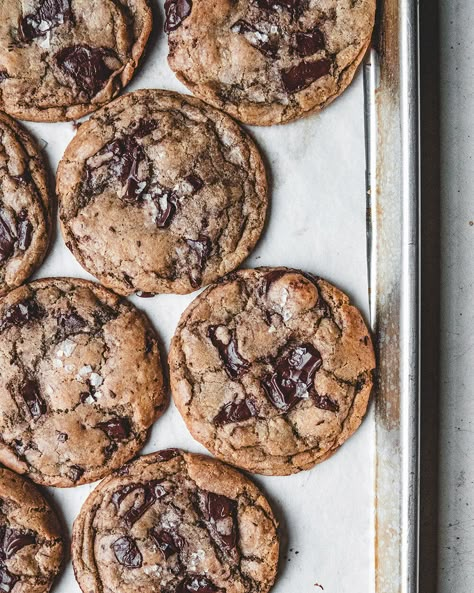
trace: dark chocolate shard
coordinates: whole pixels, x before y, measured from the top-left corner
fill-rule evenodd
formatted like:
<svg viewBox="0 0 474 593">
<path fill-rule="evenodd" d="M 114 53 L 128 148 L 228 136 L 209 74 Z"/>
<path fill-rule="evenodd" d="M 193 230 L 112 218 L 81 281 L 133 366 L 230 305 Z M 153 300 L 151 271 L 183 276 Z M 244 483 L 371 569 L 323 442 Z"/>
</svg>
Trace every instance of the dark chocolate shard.
<svg viewBox="0 0 474 593">
<path fill-rule="evenodd" d="M 185 540 L 173 529 L 162 529 L 154 527 L 150 529 L 150 536 L 166 560 L 175 554 L 178 554 L 184 548 Z"/>
<path fill-rule="evenodd" d="M 62 331 L 63 335 L 71 335 L 79 333 L 86 327 L 87 322 L 72 308 L 63 313 L 60 313 L 57 317 L 57 322 Z"/>
<path fill-rule="evenodd" d="M 34 533 L 22 531 L 4 526 L 5 527 L 0 527 L 0 561 L 4 561 L 11 558 L 20 550 L 25 547 L 36 543 L 36 537 Z M 1 586 L 0 587 L 0 591 L 2 591 Z"/>
<path fill-rule="evenodd" d="M 297 53 L 304 58 L 312 55 L 325 48 L 325 37 L 321 30 L 316 27 L 311 30 L 304 32 L 298 32 L 296 35 L 296 42 L 295 44 Z"/>
<path fill-rule="evenodd" d="M 164 5 L 165 11 L 165 18 L 164 31 L 168 33 L 177 29 L 187 17 L 191 14 L 192 6 L 192 0 L 166 0 Z"/>
<path fill-rule="evenodd" d="M 192 190 L 192 194 L 197 193 L 204 186 L 204 182 L 201 177 L 200 177 L 196 174 L 193 173 L 185 177 L 185 181 L 191 186 Z"/>
<path fill-rule="evenodd" d="M 268 10 L 278 10 L 279 8 L 283 8 L 289 11 L 294 15 L 298 11 L 301 0 L 256 0 L 257 5 L 261 8 Z"/>
<path fill-rule="evenodd" d="M 140 568 L 142 565 L 143 558 L 134 539 L 128 536 L 124 536 L 116 540 L 112 545 L 115 556 L 118 562 L 123 566 L 127 568 Z"/>
<path fill-rule="evenodd" d="M 46 403 L 40 394 L 38 385 L 35 381 L 26 379 L 20 388 L 20 393 L 28 408 L 33 418 L 37 419 L 46 413 L 47 409 Z"/>
<path fill-rule="evenodd" d="M 194 256 L 196 262 L 189 272 L 190 283 L 193 288 L 197 288 L 200 286 L 202 278 L 202 274 L 207 261 L 211 253 L 212 247 L 209 237 L 201 234 L 196 240 L 190 239 L 186 239 L 186 242 Z"/>
<path fill-rule="evenodd" d="M 230 338 L 227 344 L 216 336 L 219 326 L 210 326 L 208 330 L 208 335 L 213 345 L 218 351 L 220 357 L 224 365 L 225 370 L 229 377 L 234 380 L 238 379 L 243 373 L 247 372 L 251 364 L 241 356 L 239 352 L 234 330 L 230 332 Z"/>
<path fill-rule="evenodd" d="M 135 293 L 137 297 L 144 298 L 149 299 L 147 298 L 152 298 L 156 296 L 156 293 L 147 292 L 143 291 L 138 291 Z"/>
<path fill-rule="evenodd" d="M 20 327 L 31 321 L 38 320 L 42 318 L 45 314 L 44 310 L 33 297 L 31 297 L 17 304 L 13 305 L 6 310 L 0 322 L 0 332 L 13 326 Z"/>
<path fill-rule="evenodd" d="M 125 417 L 117 417 L 97 424 L 96 427 L 103 431 L 111 439 L 117 441 L 124 441 L 130 436 L 131 430 L 130 420 Z"/>
<path fill-rule="evenodd" d="M 159 458 L 159 461 L 168 461 L 180 455 L 180 450 L 175 448 L 170 448 L 168 449 L 162 450 L 156 453 L 157 458 Z"/>
<path fill-rule="evenodd" d="M 17 229 L 18 243 L 18 248 L 22 251 L 26 251 L 31 244 L 32 239 L 33 227 L 31 223 L 28 218 L 26 210 L 22 209 L 18 215 Z"/>
<path fill-rule="evenodd" d="M 109 78 L 113 74 L 114 70 L 110 68 L 106 61 L 107 58 L 111 58 L 118 59 L 116 54 L 113 50 L 104 47 L 94 48 L 87 45 L 74 45 L 63 49 L 55 54 L 55 59 L 58 66 L 67 76 L 71 78 L 80 90 L 86 95 L 88 99 L 92 99 L 98 92 L 102 90 Z"/>
<path fill-rule="evenodd" d="M 84 473 L 85 472 L 84 468 L 81 467 L 77 465 L 71 465 L 68 472 L 68 477 L 75 483 L 79 481 Z"/>
<path fill-rule="evenodd" d="M 233 24 L 230 31 L 244 36 L 247 41 L 254 47 L 260 51 L 266 56 L 275 57 L 278 52 L 278 46 L 272 38 L 266 33 L 261 31 L 246 21 L 241 19 L 240 19 Z"/>
<path fill-rule="evenodd" d="M 314 394 L 313 397 L 316 407 L 320 408 L 320 409 L 329 411 L 334 413 L 339 411 L 339 407 L 338 403 L 329 397 L 330 396 L 324 395 Z"/>
<path fill-rule="evenodd" d="M 230 402 L 226 404 L 219 410 L 218 414 L 214 417 L 213 421 L 215 425 L 220 426 L 231 423 L 243 422 L 253 417 L 258 417 L 258 413 L 255 405 L 253 401 L 248 399 L 244 399 L 238 402 Z"/>
<path fill-rule="evenodd" d="M 314 390 L 314 377 L 316 373 L 322 366 L 322 359 L 320 353 L 310 344 L 305 344 L 292 348 L 278 360 L 274 367 L 274 372 L 265 376 L 262 380 L 261 384 L 268 398 L 276 408 L 283 413 L 287 413 L 301 401 L 308 398 Z"/>
<path fill-rule="evenodd" d="M 165 228 L 169 227 L 176 213 L 179 201 L 178 197 L 175 192 L 162 186 L 158 182 L 154 182 L 149 189 L 148 193 L 150 194 L 157 211 L 154 222 L 158 228 Z"/>
<path fill-rule="evenodd" d="M 278 280 L 289 272 L 286 270 L 280 270 L 276 269 L 278 270 L 273 270 L 265 274 L 263 280 L 262 285 L 259 291 L 262 296 L 266 296 L 270 287 L 272 283 Z"/>
<path fill-rule="evenodd" d="M 332 62 L 328 59 L 324 58 L 319 60 L 309 62 L 307 61 L 302 61 L 297 65 L 282 71 L 281 74 L 282 82 L 285 89 L 288 93 L 294 93 L 303 90 L 320 78 L 326 75 L 330 72 Z"/>
<path fill-rule="evenodd" d="M 39 5 L 36 11 L 25 16 L 19 20 L 19 33 L 20 39 L 24 42 L 30 42 L 37 38 L 45 36 L 47 32 L 51 31 L 54 28 L 67 22 L 72 16 L 70 4 L 70 0 L 42 0 Z"/>
<path fill-rule="evenodd" d="M 210 581 L 207 577 L 200 575 L 189 575 L 184 578 L 178 585 L 174 593 L 224 593 L 224 589 L 219 588 Z"/>
<path fill-rule="evenodd" d="M 237 526 L 237 502 L 225 496 L 206 491 L 199 491 L 199 504 L 210 533 L 212 537 L 221 550 L 229 556 L 235 561 L 238 559 L 237 541 L 238 537 Z"/>
<path fill-rule="evenodd" d="M 111 501 L 119 512 L 121 505 L 127 496 L 133 495 L 133 504 L 125 513 L 122 518 L 129 529 L 136 523 L 155 502 L 168 494 L 168 491 L 163 483 L 163 480 L 154 480 L 147 483 L 135 483 L 126 485 L 112 494 Z"/>
<path fill-rule="evenodd" d="M 130 135 L 134 137 L 143 138 L 148 135 L 158 127 L 158 123 L 156 120 L 150 119 L 141 118 L 137 123 L 132 126 L 131 133 Z"/>
<path fill-rule="evenodd" d="M 10 219 L 7 214 L 3 209 L 0 209 L 0 263 L 9 259 L 13 255 L 17 239 L 15 229 L 12 228 Z"/>
<path fill-rule="evenodd" d="M 0 84 L 10 77 L 6 71 L 0 69 Z"/>
</svg>

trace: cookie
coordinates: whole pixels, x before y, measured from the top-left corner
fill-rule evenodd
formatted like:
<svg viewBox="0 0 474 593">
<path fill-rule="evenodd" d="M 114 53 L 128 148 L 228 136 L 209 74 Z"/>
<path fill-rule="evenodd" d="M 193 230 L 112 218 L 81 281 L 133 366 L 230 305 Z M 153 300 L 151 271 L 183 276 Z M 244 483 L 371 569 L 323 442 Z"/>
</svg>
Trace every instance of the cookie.
<svg viewBox="0 0 474 593">
<path fill-rule="evenodd" d="M 57 189 L 60 200 L 60 220 L 66 244 L 81 264 L 105 285 L 124 295 L 139 291 L 147 293 L 188 293 L 217 279 L 238 266 L 253 248 L 263 228 L 267 203 L 267 189 L 264 165 L 255 144 L 231 118 L 198 100 L 168 91 L 141 90 L 119 98 L 83 124 L 68 147 L 58 168 Z"/>
<path fill-rule="evenodd" d="M 148 429 L 164 409 L 165 397 L 156 336 L 143 314 L 129 303 L 98 285 L 84 280 L 63 278 L 39 280 L 14 290 L 0 301 L 0 367 L 2 371 L 0 386 L 0 463 L 44 485 L 67 487 L 94 481 L 103 477 L 135 455 L 144 444 Z"/>
<path fill-rule="evenodd" d="M 235 470 L 214 459 L 173 449 L 169 449 L 139 458 L 100 483 L 86 501 L 74 525 L 72 548 L 74 571 L 83 593 L 268 593 L 276 574 L 279 547 L 276 522 L 266 499 L 252 482 Z"/>
<path fill-rule="evenodd" d="M 166 17 L 165 30 L 168 34 L 169 46 L 168 62 L 178 78 L 197 96 L 248 124 L 265 125 L 284 123 L 322 109 L 343 92 L 350 83 L 369 45 L 374 24 L 376 0 L 219 0 L 165 0 Z"/>
<path fill-rule="evenodd" d="M 36 144 L 28 133 L 10 117 L 0 112 L 0 296 L 23 283 L 39 266 L 43 260 L 48 247 L 51 230 L 51 201 L 43 158 Z"/>
<path fill-rule="evenodd" d="M 63 556 L 63 541 L 59 521 L 47 502 L 36 488 L 27 480 L 4 468 L 0 468 L 0 591 L 7 593 L 47 593 L 50 589 L 53 581 L 61 567 Z"/>
<path fill-rule="evenodd" d="M 35 121 L 61 121 L 79 118 L 108 102 L 130 81 L 142 55 L 152 27 L 152 15 L 148 0 L 13 0 L 0 3 L 0 109 L 18 118 Z"/>
<path fill-rule="evenodd" d="M 183 314 L 172 341 L 169 360 L 173 398 L 192 435 L 217 457 L 253 472 L 271 475 L 286 475 L 311 467 L 327 458 L 356 430 L 365 414 L 372 385 L 372 372 L 375 366 L 373 346 L 368 330 L 359 312 L 342 292 L 324 280 L 287 268 L 262 268 L 237 272 L 206 290 L 194 300 Z"/>
</svg>

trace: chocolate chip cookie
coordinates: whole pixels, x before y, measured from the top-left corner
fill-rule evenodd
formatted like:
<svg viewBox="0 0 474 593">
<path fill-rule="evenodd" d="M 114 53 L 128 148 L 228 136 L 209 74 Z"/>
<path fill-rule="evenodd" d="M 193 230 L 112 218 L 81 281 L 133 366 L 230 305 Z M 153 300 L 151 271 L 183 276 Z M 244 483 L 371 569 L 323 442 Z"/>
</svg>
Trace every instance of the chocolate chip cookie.
<svg viewBox="0 0 474 593">
<path fill-rule="evenodd" d="M 264 165 L 255 144 L 231 118 L 198 100 L 168 91 L 141 90 L 119 98 L 83 124 L 67 149 L 58 169 L 57 189 L 60 200 L 60 218 L 66 244 L 81 264 L 105 285 L 122 294 L 140 291 L 148 293 L 188 293 L 219 278 L 239 265 L 255 245 L 263 228 L 267 203 L 267 189 Z"/>
<path fill-rule="evenodd" d="M 234 273 L 205 291 L 193 301 L 184 313 L 174 336 L 169 357 L 171 384 L 174 400 L 192 435 L 218 457 L 253 472 L 272 475 L 285 475 L 309 468 L 327 458 L 357 429 L 365 413 L 372 386 L 372 372 L 375 366 L 373 347 L 369 333 L 360 313 L 342 292 L 324 280 L 301 272 L 284 268 L 262 268 Z"/>
<path fill-rule="evenodd" d="M 4 468 L 0 468 L 0 591 L 7 593 L 47 593 L 60 569 L 63 555 L 63 544 L 60 525 L 55 514 L 38 490 L 27 480 Z"/>
<path fill-rule="evenodd" d="M 260 125 L 283 123 L 321 109 L 341 94 L 350 83 L 369 45 L 375 18 L 375 0 L 220 0 L 165 0 L 166 17 L 165 28 L 169 37 L 169 64 L 181 81 L 197 96 L 246 123 Z"/>
<path fill-rule="evenodd" d="M 164 408 L 165 397 L 156 336 L 142 313 L 123 299 L 96 284 L 80 279 L 54 278 L 39 280 L 12 291 L 0 303 L 0 364 L 2 379 L 0 383 L 0 462 L 19 473 L 27 474 L 36 482 L 52 486 L 67 487 L 100 479 L 135 455 L 144 443 L 149 427 Z"/>
<path fill-rule="evenodd" d="M 170 449 L 139 458 L 100 483 L 87 500 L 74 524 L 72 552 L 76 577 L 84 593 L 268 593 L 275 578 L 279 547 L 276 522 L 266 499 L 252 482 L 235 470 L 214 459 Z"/>
<path fill-rule="evenodd" d="M 148 0 L 13 0 L 0 3 L 0 109 L 21 119 L 36 121 L 61 121 L 79 118 L 111 100 L 130 81 L 145 47 L 152 25 L 152 16 Z"/>
<path fill-rule="evenodd" d="M 10 117 L 0 112 L 0 296 L 23 283 L 37 268 L 41 263 L 48 247 L 51 225 L 51 204 L 47 179 L 43 159 L 36 144 L 28 133 Z"/>
</svg>

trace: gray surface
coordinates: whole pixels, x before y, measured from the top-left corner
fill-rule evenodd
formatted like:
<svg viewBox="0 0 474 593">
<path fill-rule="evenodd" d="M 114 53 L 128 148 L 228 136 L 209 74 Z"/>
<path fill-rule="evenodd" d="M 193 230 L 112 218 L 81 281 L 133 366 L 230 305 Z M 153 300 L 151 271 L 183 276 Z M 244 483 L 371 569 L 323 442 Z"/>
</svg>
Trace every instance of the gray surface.
<svg viewBox="0 0 474 593">
<path fill-rule="evenodd" d="M 474 168 L 473 164 L 474 114 L 473 56 L 474 52 L 474 4 L 468 0 L 440 0 L 441 48 L 441 196 L 442 220 L 441 266 L 442 274 L 441 305 L 441 357 L 440 450 L 439 583 L 439 592 L 473 593 L 474 585 L 474 330 L 473 284 L 474 278 Z"/>
</svg>

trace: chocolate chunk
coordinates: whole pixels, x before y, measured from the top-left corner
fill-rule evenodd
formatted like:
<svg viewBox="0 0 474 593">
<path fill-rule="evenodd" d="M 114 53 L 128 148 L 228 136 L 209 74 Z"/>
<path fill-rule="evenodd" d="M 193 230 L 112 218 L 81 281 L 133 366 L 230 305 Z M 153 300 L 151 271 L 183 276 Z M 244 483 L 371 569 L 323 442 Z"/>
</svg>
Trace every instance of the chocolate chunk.
<svg viewBox="0 0 474 593">
<path fill-rule="evenodd" d="M 87 324 L 85 320 L 73 309 L 69 309 L 64 313 L 60 313 L 57 317 L 57 322 L 61 329 L 64 335 L 71 335 L 76 334 L 81 332 Z"/>
<path fill-rule="evenodd" d="M 156 296 L 156 293 L 146 292 L 142 291 L 138 291 L 135 293 L 137 297 L 144 298 L 152 298 Z"/>
<path fill-rule="evenodd" d="M 118 490 L 112 495 L 111 500 L 118 512 L 122 503 L 128 495 L 133 493 L 134 497 L 133 505 L 129 508 L 123 516 L 123 520 L 129 528 L 133 526 L 155 502 L 157 500 L 164 497 L 168 492 L 163 484 L 163 480 L 156 480 L 143 484 L 129 484 Z"/>
<path fill-rule="evenodd" d="M 27 379 L 23 384 L 20 389 L 21 394 L 24 400 L 28 407 L 31 414 L 35 419 L 40 417 L 46 413 L 47 407 L 45 402 L 41 396 L 39 392 L 39 388 L 36 382 L 32 380 Z"/>
<path fill-rule="evenodd" d="M 5 70 L 0 70 L 0 85 L 5 80 L 9 78 L 10 78 L 8 74 Z"/>
<path fill-rule="evenodd" d="M 112 419 L 97 424 L 95 427 L 100 429 L 107 434 L 107 436 L 113 440 L 118 441 L 122 441 L 126 439 L 130 436 L 131 428 L 129 419 L 124 417 L 120 417 Z"/>
<path fill-rule="evenodd" d="M 192 0 L 166 0 L 164 5 L 166 18 L 165 17 L 164 31 L 168 33 L 177 29 L 186 18 L 190 15 L 192 8 Z"/>
<path fill-rule="evenodd" d="M 64 23 L 71 18 L 71 14 L 70 0 L 43 0 L 35 12 L 27 15 L 19 20 L 19 34 L 22 41 L 26 42 L 30 42 L 36 38 L 45 36 L 47 32 Z"/>
<path fill-rule="evenodd" d="M 25 547 L 36 543 L 36 536 L 32 533 L 25 532 L 7 527 L 0 528 L 0 560 L 7 560 L 14 556 L 18 551 Z M 0 591 L 2 591 L 1 586 Z"/>
<path fill-rule="evenodd" d="M 201 280 L 204 267 L 212 249 L 211 241 L 206 235 L 199 235 L 198 240 L 186 239 L 186 242 L 197 259 L 197 270 L 195 269 L 191 270 L 189 275 L 191 286 L 195 288 L 199 287 Z"/>
<path fill-rule="evenodd" d="M 75 482 L 79 481 L 82 476 L 83 475 L 85 470 L 81 467 L 77 465 L 74 465 L 69 468 L 68 475 L 68 477 L 74 482 Z"/>
<path fill-rule="evenodd" d="M 213 420 L 214 424 L 221 426 L 226 424 L 245 421 L 252 417 L 257 417 L 258 415 L 255 405 L 250 399 L 244 399 L 238 402 L 230 402 L 223 406 Z"/>
<path fill-rule="evenodd" d="M 180 455 L 180 453 L 179 449 L 171 448 L 163 450 L 160 451 L 156 454 L 160 461 L 167 461 Z"/>
<path fill-rule="evenodd" d="M 179 553 L 184 548 L 185 540 L 180 536 L 179 536 L 175 530 L 159 529 L 154 527 L 150 531 L 150 536 L 164 556 L 166 560 L 175 554 Z"/>
<path fill-rule="evenodd" d="M 146 181 L 141 181 L 138 176 L 139 165 L 146 157 L 143 149 L 132 136 L 126 135 L 107 144 L 101 152 L 112 152 L 113 156 L 110 162 L 110 166 L 111 170 L 120 180 L 124 189 L 121 198 L 130 203 L 135 203 L 139 201 L 146 186 Z"/>
<path fill-rule="evenodd" d="M 325 48 L 325 40 L 324 35 L 319 28 L 315 28 L 310 31 L 304 32 L 298 32 L 296 35 L 296 50 L 299 55 L 303 57 L 310 56 Z"/>
<path fill-rule="evenodd" d="M 155 182 L 150 188 L 148 193 L 150 194 L 157 211 L 154 221 L 158 228 L 167 228 L 171 223 L 176 213 L 178 204 L 179 202 L 178 197 L 173 191 L 163 187 L 159 183 Z"/>
<path fill-rule="evenodd" d="M 303 89 L 309 86 L 315 81 L 329 73 L 332 62 L 328 59 L 324 58 L 319 60 L 310 62 L 304 61 L 301 62 L 297 65 L 288 69 L 281 71 L 281 76 L 284 88 L 289 93 L 294 93 Z"/>
<path fill-rule="evenodd" d="M 4 210 L 0 208 L 0 262 L 6 261 L 13 255 L 16 241 L 15 231 L 11 227 L 9 218 Z"/>
<path fill-rule="evenodd" d="M 19 175 L 12 176 L 13 180 L 14 178 L 18 183 L 22 184 L 26 184 L 32 181 L 31 172 L 27 169 L 25 169 L 23 173 Z"/>
<path fill-rule="evenodd" d="M 217 337 L 217 331 L 220 326 L 210 326 L 208 330 L 208 335 L 213 345 L 218 351 L 220 357 L 224 365 L 225 370 L 229 377 L 234 380 L 241 376 L 243 373 L 247 372 L 250 366 L 249 362 L 244 359 L 239 353 L 237 347 L 237 342 L 235 336 L 235 331 L 230 331 L 230 341 L 226 344 Z"/>
<path fill-rule="evenodd" d="M 19 577 L 10 573 L 4 565 L 0 565 L 0 591 L 3 593 L 11 593 L 13 590 L 16 584 L 19 580 Z"/>
<path fill-rule="evenodd" d="M 123 566 L 129 568 L 141 568 L 143 559 L 141 554 L 134 539 L 126 536 L 118 539 L 111 545 L 118 562 Z"/>
<path fill-rule="evenodd" d="M 142 138 L 148 135 L 158 127 L 158 124 L 156 120 L 142 118 L 132 127 L 132 131 L 131 135 L 140 138 Z"/>
<path fill-rule="evenodd" d="M 94 48 L 87 45 L 75 45 L 73 46 L 64 48 L 55 54 L 56 62 L 61 70 L 72 79 L 79 89 L 84 92 L 88 99 L 92 99 L 104 86 L 114 71 L 107 65 L 106 58 L 118 58 L 114 51 L 107 48 Z"/>
<path fill-rule="evenodd" d="M 44 316 L 45 312 L 43 308 L 39 305 L 33 297 L 31 297 L 20 303 L 13 305 L 7 309 L 0 323 L 0 332 L 13 326 L 20 327 L 31 321 L 38 320 Z"/>
<path fill-rule="evenodd" d="M 278 280 L 286 274 L 287 274 L 287 270 L 274 270 L 264 275 L 262 287 L 260 291 L 261 295 L 264 296 L 267 294 L 271 284 Z"/>
<path fill-rule="evenodd" d="M 33 227 L 31 223 L 28 218 L 26 210 L 22 209 L 18 216 L 17 230 L 18 240 L 18 248 L 23 251 L 26 251 L 31 244 L 32 237 Z"/>
<path fill-rule="evenodd" d="M 320 353 L 310 344 L 305 344 L 293 348 L 286 354 L 279 359 L 274 368 L 274 372 L 262 378 L 262 385 L 267 396 L 274 406 L 282 412 L 287 413 L 302 400 L 307 399 L 314 388 L 314 377 L 317 371 L 322 365 L 322 359 Z"/>
<path fill-rule="evenodd" d="M 66 442 L 68 439 L 69 438 L 67 434 L 62 432 L 58 434 L 57 440 L 62 443 Z"/>
<path fill-rule="evenodd" d="M 237 525 L 236 521 L 237 507 L 237 502 L 225 496 L 210 492 L 204 491 L 199 491 L 199 498 L 200 507 L 212 538 L 222 550 L 228 554 L 235 560 L 237 559 Z"/>
<path fill-rule="evenodd" d="M 248 42 L 254 47 L 260 51 L 265 55 L 272 57 L 275 57 L 278 52 L 278 47 L 270 38 L 268 34 L 259 30 L 245 20 L 240 19 L 231 26 L 231 31 L 243 35 Z"/>
<path fill-rule="evenodd" d="M 301 0 L 256 0 L 259 7 L 264 9 L 271 10 L 278 10 L 279 7 L 283 7 L 291 12 L 295 12 L 298 7 Z"/>
<path fill-rule="evenodd" d="M 193 194 L 198 192 L 204 186 L 204 182 L 198 175 L 193 173 L 185 177 L 185 181 L 191 186 Z"/>
<path fill-rule="evenodd" d="M 224 589 L 219 588 L 214 585 L 207 577 L 198 575 L 189 575 L 182 580 L 178 585 L 176 589 L 175 593 L 217 593 L 224 592 Z"/>
<path fill-rule="evenodd" d="M 339 404 L 326 395 L 322 396 L 318 394 L 314 394 L 313 399 L 315 402 L 316 407 L 325 410 L 333 412 L 339 411 Z"/>
</svg>

